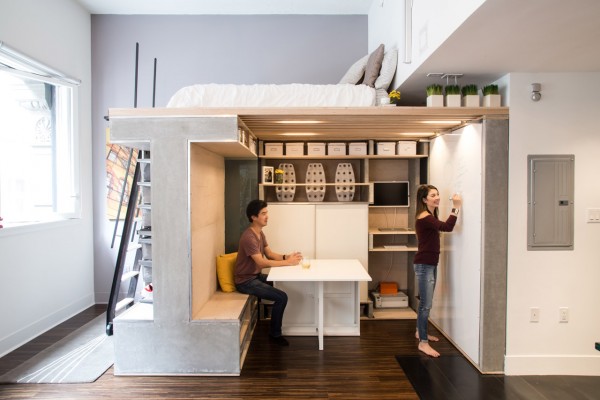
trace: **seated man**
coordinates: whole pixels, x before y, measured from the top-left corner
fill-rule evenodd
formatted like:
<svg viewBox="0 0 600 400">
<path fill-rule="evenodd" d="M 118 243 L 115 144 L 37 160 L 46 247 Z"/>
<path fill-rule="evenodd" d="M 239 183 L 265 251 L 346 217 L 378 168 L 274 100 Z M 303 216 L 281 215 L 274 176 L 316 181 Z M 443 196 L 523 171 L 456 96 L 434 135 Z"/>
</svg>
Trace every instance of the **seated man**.
<svg viewBox="0 0 600 400">
<path fill-rule="evenodd" d="M 288 299 L 287 294 L 281 290 L 274 287 L 266 282 L 267 275 L 261 273 L 262 268 L 295 265 L 299 263 L 302 257 L 299 252 L 294 252 L 288 255 L 275 253 L 270 248 L 262 229 L 267 225 L 268 219 L 267 202 L 260 200 L 253 200 L 247 205 L 246 214 L 251 224 L 241 235 L 235 269 L 235 280 L 236 288 L 240 293 L 250 294 L 262 299 L 274 301 L 272 311 L 269 336 L 272 341 L 281 346 L 289 345 L 288 341 L 282 336 L 282 323 L 283 315 Z"/>
</svg>

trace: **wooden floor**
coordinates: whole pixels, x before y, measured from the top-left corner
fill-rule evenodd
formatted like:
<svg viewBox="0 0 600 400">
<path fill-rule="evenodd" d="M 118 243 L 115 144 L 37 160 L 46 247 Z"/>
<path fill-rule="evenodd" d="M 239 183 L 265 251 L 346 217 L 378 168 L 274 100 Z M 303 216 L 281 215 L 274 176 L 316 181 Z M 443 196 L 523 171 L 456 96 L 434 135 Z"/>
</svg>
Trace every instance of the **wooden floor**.
<svg viewBox="0 0 600 400">
<path fill-rule="evenodd" d="M 427 362 L 428 358 L 420 355 L 416 349 L 415 320 L 362 320 L 360 337 L 325 337 L 325 351 L 319 351 L 316 337 L 289 337 L 290 347 L 279 347 L 267 341 L 268 321 L 259 321 L 240 377 L 114 377 L 112 368 L 92 384 L 22 384 L 0 385 L 0 399 L 222 399 L 404 399 L 420 399 L 406 375 L 409 374 L 417 385 L 447 385 L 452 374 L 446 373 L 428 375 L 427 368 L 436 364 Z M 493 398 L 538 399 L 597 399 L 600 392 L 600 382 L 586 380 L 583 389 L 573 392 L 575 397 L 565 397 L 565 382 L 570 382 L 568 377 L 544 379 L 537 377 L 509 377 L 497 376 L 501 380 L 511 378 L 511 391 L 499 393 L 497 388 L 486 394 L 486 385 L 468 385 L 482 388 L 468 394 L 474 399 L 489 399 Z M 94 306 L 0 359 L 0 376 L 104 312 L 105 306 Z M 444 356 L 455 359 L 461 354 L 444 338 L 436 347 Z M 405 374 L 394 356 L 414 357 L 415 362 L 404 363 L 413 367 Z M 433 397 L 430 390 L 425 390 L 422 398 L 449 398 L 452 396 Z M 474 383 L 479 374 L 465 375 Z M 545 390 L 535 390 L 540 381 Z M 553 397 L 552 393 L 559 393 L 562 397 Z M 553 385 L 557 385 L 558 391 L 553 391 Z"/>
</svg>

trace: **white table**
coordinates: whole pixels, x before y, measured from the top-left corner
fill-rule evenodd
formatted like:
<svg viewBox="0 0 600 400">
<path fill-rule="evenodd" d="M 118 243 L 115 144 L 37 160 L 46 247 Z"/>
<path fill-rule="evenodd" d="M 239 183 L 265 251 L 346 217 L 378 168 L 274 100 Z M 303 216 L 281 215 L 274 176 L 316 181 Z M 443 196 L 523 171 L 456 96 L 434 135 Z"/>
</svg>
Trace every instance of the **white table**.
<svg viewBox="0 0 600 400">
<path fill-rule="evenodd" d="M 318 325 L 317 329 L 319 344 L 319 350 L 323 350 L 324 320 L 324 289 L 323 291 L 324 282 L 354 282 L 354 290 L 356 295 L 353 298 L 355 303 L 347 306 L 353 310 L 358 310 L 360 306 L 359 289 L 359 282 L 372 280 L 362 264 L 357 259 L 311 259 L 311 265 L 309 269 L 303 269 L 301 265 L 282 267 L 274 267 L 270 269 L 267 280 L 275 282 L 315 282 L 317 286 L 318 310 Z"/>
</svg>

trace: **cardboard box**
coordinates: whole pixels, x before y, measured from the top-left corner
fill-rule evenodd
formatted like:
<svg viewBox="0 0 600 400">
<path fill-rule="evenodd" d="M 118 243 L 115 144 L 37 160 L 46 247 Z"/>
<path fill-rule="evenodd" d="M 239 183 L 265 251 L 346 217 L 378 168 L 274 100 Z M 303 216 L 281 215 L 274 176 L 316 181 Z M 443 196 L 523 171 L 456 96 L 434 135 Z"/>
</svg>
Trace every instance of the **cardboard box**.
<svg viewBox="0 0 600 400">
<path fill-rule="evenodd" d="M 351 155 L 366 155 L 367 153 L 367 144 L 364 142 L 350 142 L 348 148 L 348 154 Z"/>
<path fill-rule="evenodd" d="M 285 148 L 285 152 L 286 156 L 303 156 L 304 154 L 304 143 L 300 142 L 301 143 L 286 143 Z"/>
<path fill-rule="evenodd" d="M 327 154 L 329 156 L 345 156 L 346 154 L 346 147 L 345 143 L 328 143 Z"/>
<path fill-rule="evenodd" d="M 265 156 L 283 156 L 283 143 L 265 143 Z"/>
<path fill-rule="evenodd" d="M 325 143 L 320 143 L 312 142 L 314 143 L 309 142 L 307 145 L 307 155 L 312 156 L 310 155 L 317 156 L 324 156 L 326 153 L 325 147 Z"/>
<path fill-rule="evenodd" d="M 383 156 L 387 156 L 394 155 L 396 154 L 395 143 L 396 142 L 378 142 L 377 145 L 377 155 Z"/>
<path fill-rule="evenodd" d="M 405 156 L 411 156 L 416 155 L 416 144 L 418 144 L 414 141 L 399 141 L 397 144 L 396 154 L 398 155 Z"/>
</svg>

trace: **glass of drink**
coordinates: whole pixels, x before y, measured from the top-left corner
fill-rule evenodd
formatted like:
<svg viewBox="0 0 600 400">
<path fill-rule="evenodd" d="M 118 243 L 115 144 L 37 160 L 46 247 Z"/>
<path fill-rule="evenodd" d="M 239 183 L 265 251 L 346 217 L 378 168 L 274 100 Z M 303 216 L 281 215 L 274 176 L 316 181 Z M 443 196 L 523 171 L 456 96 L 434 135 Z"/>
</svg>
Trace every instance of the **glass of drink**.
<svg viewBox="0 0 600 400">
<path fill-rule="evenodd" d="M 310 260 L 307 258 L 303 258 L 301 261 L 302 268 L 305 269 L 309 269 L 310 267 Z"/>
</svg>

